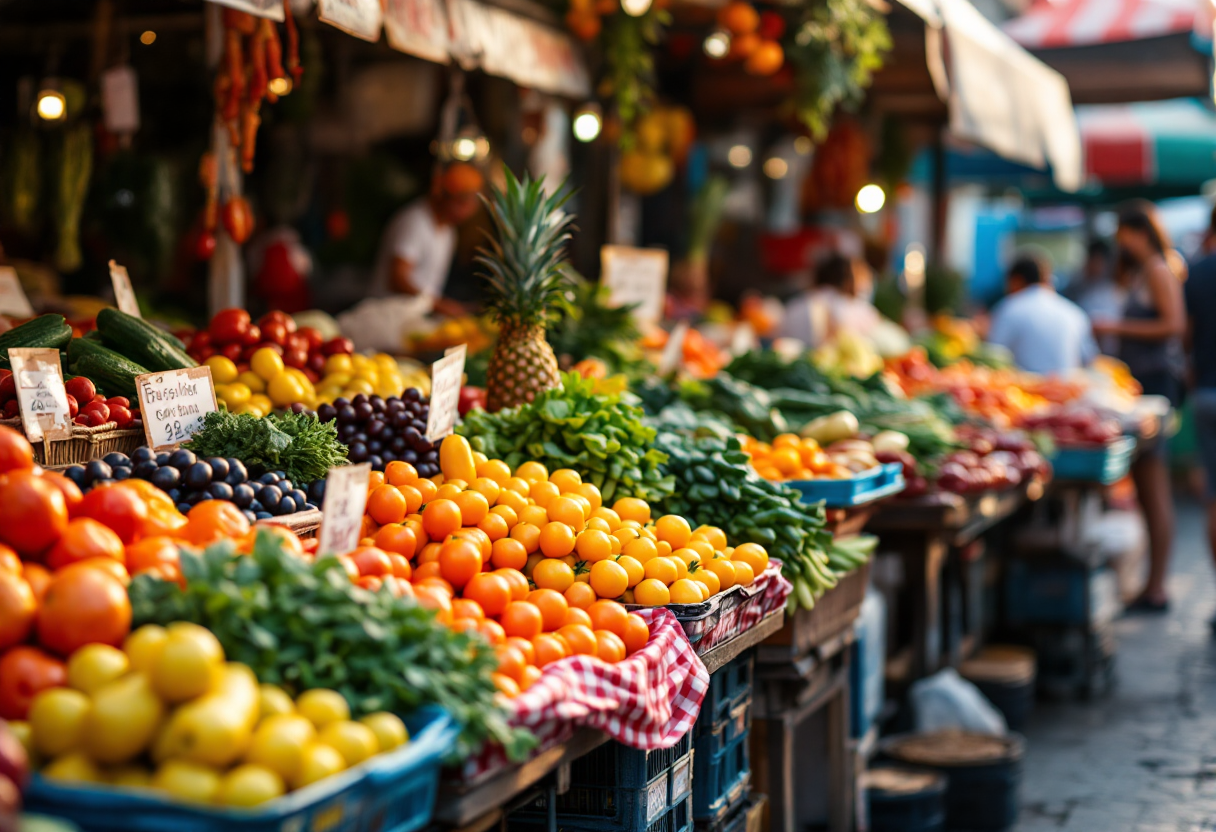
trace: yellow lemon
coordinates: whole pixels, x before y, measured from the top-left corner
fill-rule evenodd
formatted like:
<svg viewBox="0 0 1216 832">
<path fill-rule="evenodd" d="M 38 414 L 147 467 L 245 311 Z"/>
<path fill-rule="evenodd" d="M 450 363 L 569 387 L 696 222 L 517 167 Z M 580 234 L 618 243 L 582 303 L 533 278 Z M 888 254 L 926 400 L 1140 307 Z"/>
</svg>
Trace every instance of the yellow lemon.
<svg viewBox="0 0 1216 832">
<path fill-rule="evenodd" d="M 380 752 L 386 752 L 405 744 L 409 741 L 408 731 L 403 721 L 394 714 L 387 712 L 375 712 L 364 717 L 359 721 L 371 729 L 377 740 Z"/>
<path fill-rule="evenodd" d="M 324 367 L 324 371 L 327 376 L 335 374 L 345 374 L 349 375 L 353 370 L 353 364 L 351 356 L 347 354 L 336 354 L 327 358 Z"/>
<path fill-rule="evenodd" d="M 246 386 L 238 382 L 234 382 L 217 388 L 217 397 L 222 399 L 229 408 L 234 409 L 250 402 L 252 391 Z"/>
<path fill-rule="evenodd" d="M 217 680 L 224 661 L 223 649 L 216 637 L 202 626 L 181 622 L 170 625 L 165 643 L 151 670 L 151 679 L 154 690 L 163 699 L 171 703 L 178 703 L 196 698 L 208 692 Z"/>
<path fill-rule="evenodd" d="M 168 638 L 168 632 L 159 625 L 149 624 L 141 627 L 128 635 L 123 644 L 123 651 L 127 655 L 131 670 L 149 672 L 163 648 Z"/>
<path fill-rule="evenodd" d="M 346 699 L 336 691 L 324 689 L 313 689 L 305 692 L 297 698 L 296 705 L 298 713 L 308 719 L 318 730 L 331 723 L 350 719 L 350 710 Z"/>
<path fill-rule="evenodd" d="M 259 720 L 266 720 L 269 716 L 294 713 L 295 707 L 289 695 L 280 688 L 269 684 L 260 684 L 259 689 Z"/>
<path fill-rule="evenodd" d="M 347 720 L 328 723 L 320 732 L 318 736 L 319 741 L 334 748 L 342 755 L 347 767 L 352 767 L 379 753 L 379 741 L 370 727 L 361 723 Z"/>
<path fill-rule="evenodd" d="M 89 695 L 94 694 L 97 690 L 126 673 L 129 666 L 129 659 L 124 652 L 109 645 L 95 643 L 84 646 L 71 655 L 67 664 L 67 685 Z"/>
<path fill-rule="evenodd" d="M 169 760 L 162 764 L 155 773 L 151 782 L 151 787 L 165 792 L 175 799 L 191 802 L 212 803 L 219 790 L 221 776 L 216 769 L 196 763 L 177 760 Z"/>
<path fill-rule="evenodd" d="M 237 375 L 236 382 L 243 384 L 250 389 L 251 393 L 264 393 L 266 388 L 266 382 L 259 375 L 249 370 L 247 370 Z"/>
<path fill-rule="evenodd" d="M 312 723 L 303 717 L 295 714 L 278 714 L 266 718 L 256 729 L 245 757 L 246 761 L 263 766 L 273 771 L 286 780 L 292 779 L 297 773 L 303 752 L 316 739 L 316 730 Z"/>
<path fill-rule="evenodd" d="M 304 397 L 304 387 L 294 375 L 282 371 L 280 374 L 270 379 L 267 388 L 268 396 L 275 407 L 287 407 L 294 403 L 298 402 Z"/>
<path fill-rule="evenodd" d="M 143 766 L 135 765 L 124 765 L 112 768 L 107 771 L 107 778 L 109 783 L 117 787 L 132 788 L 151 788 L 152 772 Z"/>
<path fill-rule="evenodd" d="M 35 697 L 29 707 L 28 717 L 35 746 L 39 753 L 48 757 L 55 757 L 78 748 L 83 736 L 83 727 L 92 704 L 88 696 L 81 692 L 70 688 L 62 687 L 44 690 Z"/>
<path fill-rule="evenodd" d="M 250 764 L 244 764 L 233 769 L 224 776 L 214 800 L 221 805 L 245 807 L 255 806 L 281 796 L 286 793 L 286 786 L 283 779 L 275 772 L 261 766 Z"/>
<path fill-rule="evenodd" d="M 345 767 L 344 757 L 335 749 L 321 743 L 312 743 L 302 752 L 299 769 L 291 782 L 293 788 L 298 789 L 343 771 Z"/>
<path fill-rule="evenodd" d="M 40 775 L 49 780 L 66 783 L 105 783 L 105 776 L 99 767 L 81 753 L 73 752 L 60 757 L 53 761 L 41 770 Z"/>
</svg>

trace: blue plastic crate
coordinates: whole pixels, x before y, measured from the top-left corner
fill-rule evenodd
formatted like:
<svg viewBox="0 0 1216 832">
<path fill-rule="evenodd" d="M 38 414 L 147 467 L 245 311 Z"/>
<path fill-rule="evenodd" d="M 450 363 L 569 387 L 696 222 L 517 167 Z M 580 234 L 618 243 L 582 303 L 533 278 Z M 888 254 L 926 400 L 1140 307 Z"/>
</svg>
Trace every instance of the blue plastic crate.
<svg viewBox="0 0 1216 832">
<path fill-rule="evenodd" d="M 694 767 L 693 814 L 698 822 L 716 823 L 724 818 L 748 797 L 750 782 L 750 729 L 737 734 L 716 753 L 700 753 L 700 745 L 704 742 L 699 740 Z"/>
<path fill-rule="evenodd" d="M 699 755 L 716 755 L 738 738 L 750 732 L 752 721 L 752 698 L 750 693 L 737 698 L 730 710 L 715 722 L 703 725 L 699 721 L 693 747 Z"/>
<path fill-rule="evenodd" d="M 182 803 L 141 791 L 58 785 L 35 776 L 24 798 L 28 811 L 67 818 L 87 832 L 282 832 L 286 830 L 338 832 L 414 832 L 431 822 L 442 759 L 453 747 L 460 730 L 442 708 L 430 707 L 405 720 L 411 735 L 410 744 L 252 810 L 210 808 Z"/>
<path fill-rule="evenodd" d="M 710 687 L 703 701 L 694 732 L 698 735 L 705 731 L 712 730 L 712 726 L 727 717 L 733 708 L 744 698 L 751 698 L 754 678 L 754 650 L 749 650 L 722 667 L 710 676 Z"/>
<path fill-rule="evenodd" d="M 684 828 L 678 815 L 681 806 L 688 803 L 692 792 L 693 769 L 692 732 L 688 732 L 673 748 L 641 751 L 611 741 L 571 763 L 570 786 L 567 792 L 556 797 L 556 812 L 561 829 L 637 832 L 668 824 L 673 832 L 681 832 Z M 512 814 L 512 827 L 544 823 L 547 817 L 547 797 L 543 796 Z"/>
<path fill-rule="evenodd" d="M 1128 474 L 1136 441 L 1135 437 L 1125 436 L 1104 446 L 1089 448 L 1059 448 L 1051 459 L 1054 479 L 1061 480 L 1088 481 L 1108 485 L 1120 480 Z"/>
<path fill-rule="evenodd" d="M 1042 564 L 1013 559 L 1009 564 L 1005 584 L 1006 622 L 1014 626 L 1025 624 L 1057 624 L 1087 626 L 1111 620 L 1118 612 L 1119 603 L 1117 581 L 1111 571 L 1105 567 L 1096 569 L 1080 564 Z"/>
<path fill-rule="evenodd" d="M 557 817 L 558 828 L 563 832 L 604 832 L 607 828 L 619 832 L 694 832 L 695 828 L 692 813 L 692 799 L 688 798 L 671 807 L 656 817 L 646 827 L 616 826 L 608 826 L 575 816 L 567 816 L 559 813 Z M 511 832 L 549 832 L 547 821 L 534 819 L 521 822 L 519 813 L 514 813 L 509 817 L 508 826 Z"/>
<path fill-rule="evenodd" d="M 871 502 L 898 493 L 905 488 L 901 463 L 886 463 L 849 479 L 790 480 L 785 484 L 801 492 L 801 501 L 808 504 L 823 501 L 829 508 L 847 508 Z"/>
</svg>

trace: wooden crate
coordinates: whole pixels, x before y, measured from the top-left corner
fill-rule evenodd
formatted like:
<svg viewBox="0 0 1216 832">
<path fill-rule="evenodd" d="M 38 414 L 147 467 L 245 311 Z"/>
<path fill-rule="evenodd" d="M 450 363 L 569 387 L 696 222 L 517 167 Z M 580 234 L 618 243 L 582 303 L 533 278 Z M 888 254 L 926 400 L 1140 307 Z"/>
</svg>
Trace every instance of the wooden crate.
<svg viewBox="0 0 1216 832">
<path fill-rule="evenodd" d="M 116 423 L 111 422 L 100 426 L 88 427 L 73 425 L 71 439 L 48 443 L 44 442 L 33 443 L 35 461 L 48 468 L 61 469 L 77 464 L 84 465 L 95 459 L 100 459 L 110 453 L 117 452 L 129 455 L 145 443 L 143 428 L 119 429 Z M 20 419 L 0 420 L 0 424 L 21 431 L 22 424 Z"/>
<path fill-rule="evenodd" d="M 870 566 L 868 562 L 858 569 L 841 578 L 837 586 L 825 593 L 811 610 L 798 609 L 792 618 L 787 617 L 785 626 L 761 644 L 757 660 L 762 663 L 780 663 L 796 660 L 821 645 L 834 639 L 849 630 L 859 615 L 868 584 Z"/>
</svg>

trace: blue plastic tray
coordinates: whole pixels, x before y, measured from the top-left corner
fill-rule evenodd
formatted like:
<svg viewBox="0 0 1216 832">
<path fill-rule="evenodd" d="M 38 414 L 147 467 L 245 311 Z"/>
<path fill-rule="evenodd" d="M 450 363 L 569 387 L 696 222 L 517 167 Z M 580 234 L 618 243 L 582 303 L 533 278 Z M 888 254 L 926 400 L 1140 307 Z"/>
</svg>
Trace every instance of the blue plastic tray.
<svg viewBox="0 0 1216 832">
<path fill-rule="evenodd" d="M 905 488 L 901 463 L 886 463 L 850 479 L 791 480 L 785 484 L 801 492 L 803 504 L 823 501 L 828 508 L 848 508 L 871 502 L 898 493 Z"/>
<path fill-rule="evenodd" d="M 142 791 L 83 786 L 65 787 L 35 776 L 24 798 L 28 811 L 67 818 L 87 832 L 283 832 L 287 830 L 324 830 L 328 832 L 413 832 L 426 826 L 432 817 L 442 758 L 453 748 L 460 730 L 442 708 L 430 706 L 405 720 L 412 740 L 403 747 L 252 810 L 203 807 L 175 801 Z"/>
<path fill-rule="evenodd" d="M 752 696 L 754 676 L 754 651 L 749 650 L 728 663 L 710 676 L 710 688 L 703 701 L 693 733 L 697 735 L 711 730 L 714 724 L 728 717 L 730 713 L 739 702 Z"/>
<path fill-rule="evenodd" d="M 1059 448 L 1051 460 L 1054 479 L 1096 482 L 1105 485 L 1111 484 L 1126 476 L 1130 468 L 1132 454 L 1136 445 L 1135 437 L 1125 436 L 1103 446 L 1090 448 Z"/>
</svg>

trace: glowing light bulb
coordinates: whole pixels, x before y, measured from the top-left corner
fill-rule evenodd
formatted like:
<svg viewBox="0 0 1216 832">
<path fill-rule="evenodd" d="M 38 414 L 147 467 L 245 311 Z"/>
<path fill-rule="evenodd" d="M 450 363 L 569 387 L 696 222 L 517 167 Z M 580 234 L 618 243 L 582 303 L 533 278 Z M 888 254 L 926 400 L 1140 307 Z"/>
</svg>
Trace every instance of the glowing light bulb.
<svg viewBox="0 0 1216 832">
<path fill-rule="evenodd" d="M 456 159 L 462 161 L 469 161 L 476 155 L 477 147 L 475 140 L 466 137 L 456 138 L 452 145 L 452 156 Z"/>
<path fill-rule="evenodd" d="M 650 8 L 652 4 L 652 0 L 622 0 L 621 5 L 626 14 L 636 17 L 644 15 Z"/>
<path fill-rule="evenodd" d="M 856 207 L 859 212 L 869 214 L 881 210 L 885 203 L 886 197 L 885 193 L 879 185 L 871 183 L 866 185 L 860 189 L 855 198 Z"/>
<path fill-rule="evenodd" d="M 142 33 L 139 39 L 142 44 L 147 45 L 153 44 L 157 38 L 157 33 L 151 30 L 147 30 Z"/>
<path fill-rule="evenodd" d="M 739 169 L 746 168 L 752 162 L 752 151 L 747 147 L 741 144 L 732 146 L 729 150 L 727 156 L 728 163 L 733 167 Z"/>
<path fill-rule="evenodd" d="M 36 110 L 40 118 L 47 121 L 56 121 L 62 119 L 66 113 L 66 100 L 63 94 L 55 90 L 43 90 L 39 94 L 36 105 Z"/>
<path fill-rule="evenodd" d="M 772 179 L 783 179 L 788 173 L 789 166 L 785 159 L 777 156 L 773 156 L 764 161 L 763 170 L 765 175 Z"/>
<path fill-rule="evenodd" d="M 575 137 L 578 141 L 587 143 L 594 141 L 600 134 L 602 127 L 602 121 L 599 113 L 590 108 L 586 108 L 579 111 L 575 116 L 572 123 L 572 130 Z"/>
<path fill-rule="evenodd" d="M 293 88 L 293 83 L 290 77 L 285 76 L 271 79 L 268 83 L 268 90 L 280 98 L 289 94 Z"/>
<path fill-rule="evenodd" d="M 717 31 L 707 36 L 703 44 L 703 49 L 706 55 L 714 59 L 720 59 L 725 57 L 729 51 L 730 47 L 730 38 L 725 32 Z"/>
</svg>

